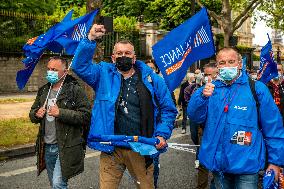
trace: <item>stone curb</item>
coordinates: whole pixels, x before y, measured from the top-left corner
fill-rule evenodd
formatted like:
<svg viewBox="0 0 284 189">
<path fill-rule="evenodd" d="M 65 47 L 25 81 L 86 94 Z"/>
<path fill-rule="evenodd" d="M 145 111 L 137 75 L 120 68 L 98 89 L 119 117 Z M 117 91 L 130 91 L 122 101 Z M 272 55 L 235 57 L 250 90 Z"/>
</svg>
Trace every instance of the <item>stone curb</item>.
<svg viewBox="0 0 284 189">
<path fill-rule="evenodd" d="M 18 157 L 30 155 L 35 154 L 35 144 L 30 144 L 26 145 L 23 145 L 7 149 L 1 149 L 0 152 L 0 161 Z"/>
</svg>

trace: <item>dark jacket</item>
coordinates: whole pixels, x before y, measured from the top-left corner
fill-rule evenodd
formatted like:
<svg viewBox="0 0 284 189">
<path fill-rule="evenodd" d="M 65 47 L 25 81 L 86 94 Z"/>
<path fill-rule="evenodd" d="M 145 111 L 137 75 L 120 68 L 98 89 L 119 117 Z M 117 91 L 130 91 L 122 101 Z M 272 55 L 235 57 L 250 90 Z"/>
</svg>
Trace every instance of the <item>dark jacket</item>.
<svg viewBox="0 0 284 189">
<path fill-rule="evenodd" d="M 187 106 L 187 103 L 189 103 L 185 100 L 184 95 L 184 91 L 187 86 L 189 86 L 189 82 L 187 81 L 183 83 L 180 88 L 180 92 L 178 100 L 178 105 Z"/>
<path fill-rule="evenodd" d="M 279 91 L 280 101 L 280 105 L 281 109 L 280 107 L 279 110 L 282 116 L 282 119 L 284 119 L 284 82 L 283 80 L 279 86 Z M 268 86 L 270 92 L 274 100 L 275 100 L 274 97 L 274 90 L 272 84 L 269 82 L 267 86 Z"/>
<path fill-rule="evenodd" d="M 83 137 L 83 130 L 87 130 L 90 124 L 91 110 L 91 106 L 88 100 L 83 88 L 81 88 L 75 78 L 69 75 L 67 75 L 62 88 L 61 92 L 58 97 L 57 101 L 57 105 L 59 108 L 59 116 L 55 120 L 57 141 L 59 149 L 59 155 L 61 167 L 62 174 L 64 178 L 68 179 L 84 171 L 85 141 Z M 37 161 L 38 175 L 45 169 L 44 154 L 44 141 L 45 121 L 45 117 L 42 119 L 38 119 L 35 115 L 38 109 L 43 106 L 50 87 L 49 82 L 39 89 L 36 99 L 34 103 L 31 108 L 29 116 L 33 123 L 40 123 L 39 131 L 36 144 Z"/>
</svg>

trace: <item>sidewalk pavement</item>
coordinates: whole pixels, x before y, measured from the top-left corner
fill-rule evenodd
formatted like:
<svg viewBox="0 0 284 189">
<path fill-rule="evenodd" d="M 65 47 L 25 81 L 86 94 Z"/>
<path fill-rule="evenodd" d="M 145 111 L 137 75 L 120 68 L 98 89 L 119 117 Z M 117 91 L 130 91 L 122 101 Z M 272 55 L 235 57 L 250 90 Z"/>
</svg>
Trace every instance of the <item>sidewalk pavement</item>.
<svg viewBox="0 0 284 189">
<path fill-rule="evenodd" d="M 25 144 L 27 145 L 23 145 L 10 148 L 0 149 L 0 162 L 4 160 L 10 160 L 8 159 L 23 157 L 27 156 L 31 156 L 35 154 L 35 144 Z M 175 127 L 177 129 L 174 129 L 173 134 L 174 136 L 174 133 L 182 131 L 181 130 L 181 124 L 182 120 L 180 119 L 179 118 L 176 122 Z M 187 125 L 189 125 L 188 123 Z M 175 131 L 176 130 L 178 131 Z"/>
</svg>

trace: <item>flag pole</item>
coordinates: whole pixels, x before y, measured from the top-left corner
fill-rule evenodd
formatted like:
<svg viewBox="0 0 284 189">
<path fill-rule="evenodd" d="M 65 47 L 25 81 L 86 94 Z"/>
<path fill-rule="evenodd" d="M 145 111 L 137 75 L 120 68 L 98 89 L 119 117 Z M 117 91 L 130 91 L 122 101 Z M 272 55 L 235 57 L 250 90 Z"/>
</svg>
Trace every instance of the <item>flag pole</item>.
<svg viewBox="0 0 284 189">
<path fill-rule="evenodd" d="M 69 66 L 68 65 L 67 74 L 66 72 L 63 78 L 63 80 L 60 86 L 55 98 L 55 102 L 56 102 L 59 95 L 61 91 L 63 84 L 68 73 L 71 67 L 73 62 L 74 56 L 73 57 Z"/>
</svg>

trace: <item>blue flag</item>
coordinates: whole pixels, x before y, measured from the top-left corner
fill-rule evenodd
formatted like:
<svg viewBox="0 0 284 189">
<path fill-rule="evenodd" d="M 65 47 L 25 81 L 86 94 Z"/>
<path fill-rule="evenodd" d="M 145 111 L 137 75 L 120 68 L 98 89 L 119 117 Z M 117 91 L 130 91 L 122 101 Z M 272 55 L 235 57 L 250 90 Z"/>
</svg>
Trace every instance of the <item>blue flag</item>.
<svg viewBox="0 0 284 189">
<path fill-rule="evenodd" d="M 275 174 L 272 168 L 271 170 L 267 171 L 264 176 L 263 179 L 263 189 L 278 189 L 278 183 L 274 181 Z"/>
<path fill-rule="evenodd" d="M 212 36 L 211 26 L 209 20 L 206 8 L 202 8 L 201 10 L 192 17 L 166 35 L 166 36 L 152 47 L 153 51 L 153 56 L 158 66 L 161 71 L 169 89 L 171 91 L 178 87 L 185 76 L 189 67 L 195 62 L 202 59 L 210 57 L 215 53 L 215 49 L 214 42 Z"/>
<path fill-rule="evenodd" d="M 274 59 L 272 48 L 272 45 L 269 37 L 268 35 L 269 40 L 265 46 L 261 49 L 260 60 L 260 66 L 258 76 L 258 80 L 266 84 L 267 83 L 272 79 L 278 76 L 277 65 Z"/>
<path fill-rule="evenodd" d="M 70 55 L 74 54 L 77 47 L 80 41 L 87 36 L 87 33 L 92 25 L 94 19 L 99 10 L 98 8 L 97 10 L 76 19 L 72 20 L 71 21 L 73 10 L 68 13 L 61 22 L 53 26 L 45 33 L 37 37 L 28 40 L 28 42 L 23 46 L 24 53 L 26 57 L 22 62 L 24 63 L 25 67 L 24 69 L 17 72 L 16 81 L 19 89 L 23 89 L 28 81 L 35 67 L 43 53 L 47 49 L 56 53 L 61 53 L 64 48 L 66 52 L 69 56 Z"/>
<path fill-rule="evenodd" d="M 121 147 L 130 148 L 134 151 L 139 153 L 142 155 L 148 155 L 152 156 L 158 153 L 158 151 L 155 146 L 160 142 L 159 139 L 155 138 L 149 138 L 140 136 L 136 136 L 116 135 L 92 135 L 90 138 L 90 134 L 88 138 L 88 143 L 91 142 L 100 142 L 100 144 L 109 145 L 119 146 Z M 164 151 L 159 151 L 162 152 Z"/>
<path fill-rule="evenodd" d="M 158 153 L 158 151 L 155 146 L 143 143 L 137 142 L 128 142 L 128 143 L 130 146 L 132 150 L 133 151 L 138 153 L 143 156 L 148 155 L 148 156 L 152 156 Z"/>
</svg>

